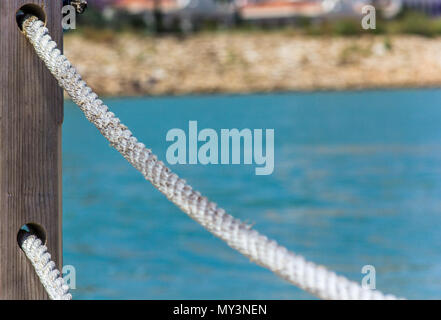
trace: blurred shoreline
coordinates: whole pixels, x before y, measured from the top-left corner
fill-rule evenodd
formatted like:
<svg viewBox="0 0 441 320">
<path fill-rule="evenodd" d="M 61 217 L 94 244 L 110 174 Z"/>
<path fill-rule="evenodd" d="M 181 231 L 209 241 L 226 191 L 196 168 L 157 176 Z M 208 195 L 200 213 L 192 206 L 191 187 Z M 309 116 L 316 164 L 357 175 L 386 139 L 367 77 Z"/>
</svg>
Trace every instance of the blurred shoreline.
<svg viewBox="0 0 441 320">
<path fill-rule="evenodd" d="M 257 93 L 291 91 L 336 90 L 388 88 L 417 88 L 441 86 L 441 37 L 431 38 L 413 35 L 369 35 L 358 37 L 322 37 L 301 35 L 284 32 L 206 32 L 183 38 L 173 37 L 156 37 L 125 33 L 104 33 L 83 32 L 65 34 L 65 53 L 77 68 L 91 87 L 102 96 L 145 96 L 223 93 Z"/>
</svg>

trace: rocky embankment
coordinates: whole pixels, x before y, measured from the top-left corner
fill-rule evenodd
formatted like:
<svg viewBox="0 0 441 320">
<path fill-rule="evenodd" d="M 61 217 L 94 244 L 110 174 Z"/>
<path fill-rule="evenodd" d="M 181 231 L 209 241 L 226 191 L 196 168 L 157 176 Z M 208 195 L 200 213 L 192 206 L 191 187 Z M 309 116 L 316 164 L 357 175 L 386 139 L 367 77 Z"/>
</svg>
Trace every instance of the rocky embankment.
<svg viewBox="0 0 441 320">
<path fill-rule="evenodd" d="M 280 33 L 210 33 L 197 35 L 183 39 L 168 37 L 157 38 L 126 34 L 115 34 L 109 37 L 89 37 L 85 34 L 72 33 L 65 36 L 65 53 L 77 67 L 85 80 L 100 94 L 108 96 L 188 94 L 205 93 L 232 93 L 313 90 L 329 89 L 334 90 L 372 88 L 415 87 L 441 86 L 441 38 L 432 39 L 414 36 L 396 36 L 389 38 L 382 36 L 373 36 L 357 38 L 332 38 L 299 36 Z"/>
</svg>

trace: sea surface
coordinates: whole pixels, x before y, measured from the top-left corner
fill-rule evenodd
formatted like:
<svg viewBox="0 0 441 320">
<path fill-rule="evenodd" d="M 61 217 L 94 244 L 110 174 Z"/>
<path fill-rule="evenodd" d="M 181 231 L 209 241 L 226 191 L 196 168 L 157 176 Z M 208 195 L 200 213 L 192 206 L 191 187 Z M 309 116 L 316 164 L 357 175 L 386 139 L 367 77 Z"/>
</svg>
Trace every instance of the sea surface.
<svg viewBox="0 0 441 320">
<path fill-rule="evenodd" d="M 441 90 L 400 90 L 390 91 L 298 93 L 260 95 L 106 99 L 109 106 L 134 134 L 164 161 L 169 143 L 165 136 L 172 127 L 188 130 L 188 121 L 196 120 L 200 129 L 275 129 L 275 169 L 271 176 L 255 176 L 255 165 L 175 165 L 171 168 L 197 189 L 235 216 L 253 225 L 256 229 L 296 252 L 358 282 L 363 280 L 362 267 L 370 264 L 376 268 L 376 288 L 385 292 L 412 299 L 440 299 L 441 293 Z M 210 234 L 170 203 L 116 152 L 71 102 L 66 102 L 63 135 L 63 214 L 64 264 L 75 266 L 77 289 L 72 291 L 75 299 L 311 299 L 310 295 L 280 279 L 267 270 L 255 265 Z"/>
</svg>

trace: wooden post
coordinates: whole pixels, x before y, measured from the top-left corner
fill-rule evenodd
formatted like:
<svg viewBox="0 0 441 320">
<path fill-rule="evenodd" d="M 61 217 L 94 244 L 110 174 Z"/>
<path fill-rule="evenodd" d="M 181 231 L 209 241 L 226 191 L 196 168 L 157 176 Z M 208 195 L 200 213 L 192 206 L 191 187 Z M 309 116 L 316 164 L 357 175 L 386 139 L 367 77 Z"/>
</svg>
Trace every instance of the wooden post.
<svg viewBox="0 0 441 320">
<path fill-rule="evenodd" d="M 17 244 L 17 232 L 23 224 L 32 223 L 39 225 L 46 231 L 47 247 L 58 267 L 62 267 L 61 204 L 61 129 L 63 117 L 63 94 L 57 83 L 35 53 L 31 45 L 18 28 L 16 21 L 16 11 L 25 4 L 36 4 L 43 7 L 46 14 L 47 25 L 53 38 L 62 49 L 62 0 L 0 0 L 0 163 L 0 299 L 44 299 L 48 298 L 31 265 Z"/>
</svg>

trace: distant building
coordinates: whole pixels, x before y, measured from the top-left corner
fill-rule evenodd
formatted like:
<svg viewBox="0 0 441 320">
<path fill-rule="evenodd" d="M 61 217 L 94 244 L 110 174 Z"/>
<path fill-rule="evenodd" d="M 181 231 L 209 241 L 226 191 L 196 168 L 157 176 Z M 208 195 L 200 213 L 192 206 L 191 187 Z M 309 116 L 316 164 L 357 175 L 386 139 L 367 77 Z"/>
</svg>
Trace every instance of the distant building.
<svg viewBox="0 0 441 320">
<path fill-rule="evenodd" d="M 115 17 L 116 13 L 122 10 L 132 15 L 138 15 L 149 25 L 155 24 L 155 12 L 160 12 L 165 27 L 177 26 L 181 29 L 189 31 L 208 21 L 223 24 L 227 26 L 234 24 L 237 19 L 257 23 L 286 22 L 295 21 L 302 17 L 314 19 L 338 19 L 344 17 L 359 17 L 362 13 L 362 7 L 371 4 L 382 10 L 383 17 L 392 18 L 399 14 L 403 8 L 407 8 L 421 11 L 433 16 L 441 15 L 441 0 L 95 0 L 98 7 L 102 8 L 106 17 Z"/>
<path fill-rule="evenodd" d="M 441 15 L 441 0 L 402 0 L 403 4 L 404 7 L 407 8 L 416 10 L 421 11 L 429 15 L 436 16 L 437 16 Z"/>
<path fill-rule="evenodd" d="M 154 21 L 154 14 L 155 10 L 160 12 L 163 17 L 163 22 L 165 26 L 178 25 L 185 30 L 189 30 L 194 29 L 198 22 L 209 20 L 213 20 L 227 24 L 231 24 L 233 20 L 235 9 L 234 0 L 115 0 L 113 7 L 120 10 L 124 10 L 132 14 L 138 15 L 142 15 L 147 24 L 152 24 Z"/>
<path fill-rule="evenodd" d="M 383 14 L 387 17 L 394 17 L 398 14 L 404 9 L 408 9 L 425 13 L 430 16 L 437 16 L 441 15 L 441 0 L 372 0 L 372 3 L 382 10 Z"/>
<path fill-rule="evenodd" d="M 298 17 L 310 17 L 312 18 L 321 16 L 326 13 L 326 6 L 324 6 L 322 1 L 310 1 L 276 0 L 259 1 L 259 0 L 243 0 L 237 2 L 238 10 L 241 18 L 248 20 L 282 19 L 288 19 Z"/>
<path fill-rule="evenodd" d="M 362 8 L 368 5 L 373 5 L 379 9 L 386 18 L 392 18 L 399 14 L 403 8 L 410 8 L 426 12 L 433 15 L 441 13 L 441 0 L 308 0 L 237 0 L 236 2 L 241 16 L 247 20 L 284 19 L 294 19 L 298 17 L 336 19 L 344 17 L 358 17 L 363 14 Z"/>
<path fill-rule="evenodd" d="M 155 8 L 159 8 L 164 14 L 166 13 L 175 12 L 180 10 L 184 7 L 183 2 L 185 1 L 175 0 L 116 0 L 114 3 L 114 7 L 117 9 L 124 10 L 132 14 L 140 14 L 153 11 Z"/>
<path fill-rule="evenodd" d="M 261 20 L 294 20 L 299 17 L 316 18 L 328 18 L 357 17 L 361 15 L 363 6 L 373 3 L 369 0 L 238 0 L 237 3 L 240 15 L 243 19 L 256 21 Z"/>
</svg>

